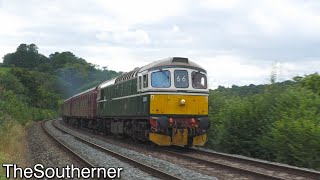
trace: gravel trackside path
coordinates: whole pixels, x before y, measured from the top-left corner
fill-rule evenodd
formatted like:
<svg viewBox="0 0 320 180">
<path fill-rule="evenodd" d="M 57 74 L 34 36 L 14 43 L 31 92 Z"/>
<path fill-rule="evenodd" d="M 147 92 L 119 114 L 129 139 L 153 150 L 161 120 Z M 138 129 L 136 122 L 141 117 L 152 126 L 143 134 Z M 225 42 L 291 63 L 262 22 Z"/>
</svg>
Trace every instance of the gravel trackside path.
<svg viewBox="0 0 320 180">
<path fill-rule="evenodd" d="M 66 165 L 70 165 L 73 164 L 75 168 L 76 167 L 80 168 L 84 167 L 83 163 L 72 157 L 71 158 L 69 153 L 64 151 L 64 149 L 58 146 L 57 145 L 44 131 L 41 126 L 41 122 L 36 122 L 32 124 L 32 126 L 27 129 L 27 139 L 26 137 L 27 143 L 27 152 L 28 158 L 27 156 L 29 167 L 33 167 L 36 164 L 41 164 L 45 167 L 66 167 Z M 58 178 L 53 178 L 56 179 Z"/>
<path fill-rule="evenodd" d="M 27 138 L 28 144 L 28 149 L 27 149 L 29 157 L 29 164 L 32 165 L 40 163 L 46 167 L 64 167 L 68 164 L 70 165 L 72 164 L 77 167 L 83 167 L 81 163 L 77 160 L 71 157 L 70 158 L 68 153 L 63 151 L 63 149 L 58 146 L 53 142 L 51 138 L 47 136 L 41 126 L 41 122 L 35 122 L 28 130 L 28 134 Z"/>
</svg>

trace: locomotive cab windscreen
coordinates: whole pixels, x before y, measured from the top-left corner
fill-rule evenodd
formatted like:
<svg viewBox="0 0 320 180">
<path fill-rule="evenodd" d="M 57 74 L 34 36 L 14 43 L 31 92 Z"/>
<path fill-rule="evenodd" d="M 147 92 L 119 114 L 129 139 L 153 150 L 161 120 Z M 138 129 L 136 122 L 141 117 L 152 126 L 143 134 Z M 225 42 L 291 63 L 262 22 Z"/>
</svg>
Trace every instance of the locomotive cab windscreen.
<svg viewBox="0 0 320 180">
<path fill-rule="evenodd" d="M 159 70 L 161 71 L 152 72 L 151 75 L 151 86 L 154 88 L 169 88 L 171 85 L 171 80 L 170 71 L 166 70 Z"/>
<path fill-rule="evenodd" d="M 192 69 L 175 67 L 171 67 L 173 68 L 159 69 L 153 70 L 149 72 L 144 75 L 139 77 L 138 89 L 145 90 L 156 90 L 163 91 L 172 90 L 201 91 L 207 91 L 207 75 L 203 72 Z"/>
</svg>

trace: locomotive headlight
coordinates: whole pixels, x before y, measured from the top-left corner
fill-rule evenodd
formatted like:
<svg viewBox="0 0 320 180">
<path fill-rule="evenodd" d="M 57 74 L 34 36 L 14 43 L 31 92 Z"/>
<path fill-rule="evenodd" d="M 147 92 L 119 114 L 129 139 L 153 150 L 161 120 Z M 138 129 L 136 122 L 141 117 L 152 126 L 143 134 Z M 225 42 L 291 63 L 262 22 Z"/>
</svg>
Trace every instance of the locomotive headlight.
<svg viewBox="0 0 320 180">
<path fill-rule="evenodd" d="M 181 99 L 180 104 L 181 105 L 185 105 L 186 101 L 185 99 Z"/>
</svg>

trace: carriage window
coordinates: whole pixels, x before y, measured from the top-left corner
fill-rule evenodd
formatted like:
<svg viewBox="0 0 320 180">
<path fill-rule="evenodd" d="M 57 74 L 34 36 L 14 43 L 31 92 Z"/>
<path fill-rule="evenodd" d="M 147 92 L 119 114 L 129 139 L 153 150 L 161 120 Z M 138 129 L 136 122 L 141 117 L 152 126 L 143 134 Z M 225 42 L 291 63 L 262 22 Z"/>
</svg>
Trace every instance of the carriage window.
<svg viewBox="0 0 320 180">
<path fill-rule="evenodd" d="M 148 86 L 148 80 L 147 75 L 143 75 L 143 88 L 147 88 Z"/>
<path fill-rule="evenodd" d="M 97 95 L 97 99 L 99 99 L 100 101 L 101 95 L 101 90 L 100 88 Z"/>
<path fill-rule="evenodd" d="M 151 83 L 152 87 L 159 88 L 169 88 L 171 83 L 170 80 L 170 71 L 166 70 L 163 71 L 153 72 L 151 76 Z"/>
<path fill-rule="evenodd" d="M 207 80 L 206 75 L 198 72 L 193 71 L 195 72 L 192 72 L 192 84 L 193 88 L 198 89 L 206 89 L 207 87 Z"/>
<path fill-rule="evenodd" d="M 175 70 L 174 73 L 174 79 L 175 87 L 180 88 L 187 88 L 189 87 L 188 72 L 185 70 Z"/>
</svg>

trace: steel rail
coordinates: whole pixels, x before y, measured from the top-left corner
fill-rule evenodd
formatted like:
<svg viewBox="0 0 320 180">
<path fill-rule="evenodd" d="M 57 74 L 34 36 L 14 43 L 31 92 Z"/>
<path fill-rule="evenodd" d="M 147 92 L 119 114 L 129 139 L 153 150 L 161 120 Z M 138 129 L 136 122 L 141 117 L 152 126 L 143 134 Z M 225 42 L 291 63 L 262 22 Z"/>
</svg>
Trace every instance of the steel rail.
<svg viewBox="0 0 320 180">
<path fill-rule="evenodd" d="M 54 127 L 62 132 L 63 132 L 72 136 L 82 142 L 94 148 L 101 150 L 101 151 L 111 155 L 136 167 L 142 170 L 147 173 L 149 173 L 154 176 L 158 178 L 172 180 L 181 180 L 181 178 L 175 176 L 167 173 L 163 171 L 150 166 L 137 161 L 129 157 L 123 155 L 112 150 L 108 149 L 104 147 L 89 141 L 81 137 L 75 135 L 71 133 L 66 131 L 55 125 L 55 123 L 52 123 Z"/>
<path fill-rule="evenodd" d="M 285 173 L 304 177 L 307 178 L 315 179 L 320 180 L 320 172 L 306 169 L 304 169 L 292 166 L 287 165 L 289 166 L 278 164 L 276 164 L 271 162 L 267 162 L 262 160 L 258 160 L 250 158 L 239 157 L 232 155 L 223 153 L 215 152 L 210 152 L 197 149 L 193 148 L 191 148 L 192 152 L 199 154 L 200 154 L 211 157 L 215 157 L 228 160 L 229 161 L 234 161 L 243 163 L 254 166 L 258 166 L 262 168 L 275 171 L 279 171 L 280 170 Z"/>
<path fill-rule="evenodd" d="M 286 180 L 286 178 L 277 177 L 277 176 L 270 175 L 255 171 L 239 167 L 237 167 L 229 165 L 223 163 L 215 162 L 198 158 L 180 153 L 168 150 L 164 150 L 164 148 L 162 151 L 171 155 L 177 157 L 184 159 L 186 159 L 192 162 L 195 162 L 199 164 L 203 164 L 209 167 L 216 167 L 229 170 L 233 172 L 236 172 L 240 174 L 245 174 L 251 176 L 253 176 L 258 179 L 269 179 L 282 180 Z"/>
<path fill-rule="evenodd" d="M 79 160 L 86 166 L 91 167 L 95 167 L 94 165 L 85 159 L 80 155 L 71 149 L 67 146 L 61 141 L 57 138 L 51 133 L 50 132 L 45 126 L 46 125 L 44 124 L 50 120 L 45 120 L 41 122 L 41 125 L 45 133 L 52 139 L 53 139 L 56 144 L 60 147 L 66 150 L 73 156 L 77 158 Z"/>
</svg>

